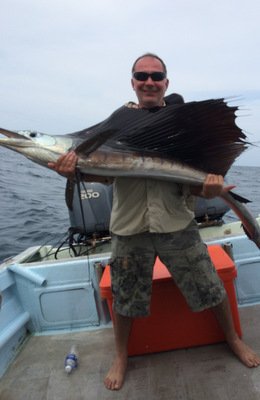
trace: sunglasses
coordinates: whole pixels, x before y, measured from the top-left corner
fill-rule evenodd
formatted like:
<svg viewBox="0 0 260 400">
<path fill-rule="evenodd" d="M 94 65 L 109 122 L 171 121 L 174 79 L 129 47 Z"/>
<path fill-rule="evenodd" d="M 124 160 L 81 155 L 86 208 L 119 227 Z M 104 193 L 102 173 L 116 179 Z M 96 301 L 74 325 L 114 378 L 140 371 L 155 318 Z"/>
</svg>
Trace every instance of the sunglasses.
<svg viewBox="0 0 260 400">
<path fill-rule="evenodd" d="M 139 81 L 147 81 L 150 76 L 153 81 L 161 81 L 165 79 L 166 77 L 166 73 L 162 72 L 154 72 L 150 73 L 144 72 L 134 72 L 133 74 L 133 78 Z"/>
</svg>

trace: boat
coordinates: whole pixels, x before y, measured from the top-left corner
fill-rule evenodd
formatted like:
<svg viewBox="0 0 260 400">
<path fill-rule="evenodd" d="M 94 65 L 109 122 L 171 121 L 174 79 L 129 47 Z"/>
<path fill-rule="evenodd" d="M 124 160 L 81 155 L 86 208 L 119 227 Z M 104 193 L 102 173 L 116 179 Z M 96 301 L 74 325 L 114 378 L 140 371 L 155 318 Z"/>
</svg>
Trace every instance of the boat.
<svg viewBox="0 0 260 400">
<path fill-rule="evenodd" d="M 111 245 L 108 227 L 111 208 L 112 188 L 101 184 L 89 183 L 74 192 L 73 209 L 69 213 L 71 227 L 66 242 L 57 247 L 49 245 L 31 247 L 3 262 L 0 266 L 0 400 L 23 399 L 60 399 L 64 400 L 79 399 L 137 399 L 183 399 L 187 400 L 230 399 L 260 399 L 260 369 L 249 369 L 236 360 L 222 339 L 214 343 L 130 356 L 129 371 L 123 388 L 116 393 L 106 390 L 102 382 L 111 362 L 114 347 L 112 321 L 108 303 L 100 291 L 100 284 L 110 258 Z M 225 251 L 234 264 L 237 276 L 233 281 L 243 334 L 249 345 L 260 352 L 260 317 L 260 251 L 246 236 L 239 221 L 228 223 L 223 219 L 228 209 L 212 200 L 206 202 L 202 200 L 195 210 L 201 236 L 208 246 L 218 246 Z M 79 350 L 79 367 L 69 375 L 64 372 L 64 358 L 72 345 L 76 345 Z M 260 216 L 256 219 L 260 225 Z"/>
</svg>

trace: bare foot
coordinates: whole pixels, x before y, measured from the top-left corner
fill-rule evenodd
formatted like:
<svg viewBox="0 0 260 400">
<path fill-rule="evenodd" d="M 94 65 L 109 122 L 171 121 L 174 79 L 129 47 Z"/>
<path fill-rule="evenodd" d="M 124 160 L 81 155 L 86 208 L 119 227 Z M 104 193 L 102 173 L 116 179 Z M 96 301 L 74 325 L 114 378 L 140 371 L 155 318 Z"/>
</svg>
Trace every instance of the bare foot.
<svg viewBox="0 0 260 400">
<path fill-rule="evenodd" d="M 106 388 L 110 390 L 120 390 L 123 384 L 126 372 L 127 364 L 127 357 L 116 357 L 108 373 L 105 378 L 104 383 Z"/>
<path fill-rule="evenodd" d="M 243 363 L 248 367 L 252 368 L 253 367 L 258 367 L 260 364 L 260 359 L 258 355 L 249 347 L 238 337 L 233 340 L 228 341 L 228 343 L 231 349 L 240 360 Z"/>
</svg>

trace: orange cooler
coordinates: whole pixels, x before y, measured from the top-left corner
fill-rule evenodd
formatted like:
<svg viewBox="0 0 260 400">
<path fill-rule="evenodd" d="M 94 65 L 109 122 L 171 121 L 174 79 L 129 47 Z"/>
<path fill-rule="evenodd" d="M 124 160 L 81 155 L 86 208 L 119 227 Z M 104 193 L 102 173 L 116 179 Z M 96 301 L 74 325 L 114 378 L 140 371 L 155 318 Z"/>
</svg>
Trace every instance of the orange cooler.
<svg viewBox="0 0 260 400">
<path fill-rule="evenodd" d="M 129 355 L 135 355 L 203 345 L 224 341 L 225 337 L 212 311 L 208 310 L 200 312 L 192 312 L 189 308 L 183 296 L 171 277 L 166 267 L 157 258 L 154 269 L 151 305 L 151 312 L 150 316 L 141 318 L 136 318 L 133 324 L 129 340 L 128 351 Z M 238 335 L 241 336 L 241 329 L 234 285 L 233 281 L 237 274 L 235 265 L 233 261 L 219 245 L 210 245 L 208 250 L 214 265 L 225 286 L 229 298 L 234 324 Z M 100 284 L 101 296 L 107 300 L 112 320 L 113 320 L 112 299 L 110 272 L 109 266 L 107 266 L 102 277 Z"/>
</svg>

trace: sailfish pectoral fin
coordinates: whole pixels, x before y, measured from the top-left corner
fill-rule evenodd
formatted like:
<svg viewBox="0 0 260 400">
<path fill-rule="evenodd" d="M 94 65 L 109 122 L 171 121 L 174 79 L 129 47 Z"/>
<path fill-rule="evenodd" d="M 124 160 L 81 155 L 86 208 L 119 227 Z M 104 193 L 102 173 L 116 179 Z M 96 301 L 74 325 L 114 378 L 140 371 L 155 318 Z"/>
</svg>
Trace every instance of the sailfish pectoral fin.
<svg viewBox="0 0 260 400">
<path fill-rule="evenodd" d="M 86 157 L 87 156 L 96 150 L 109 139 L 113 138 L 111 137 L 115 135 L 116 135 L 117 131 L 116 129 L 110 129 L 100 132 L 96 132 L 90 135 L 89 136 L 85 141 L 75 148 L 76 155 L 77 154 L 83 153 Z"/>
</svg>

